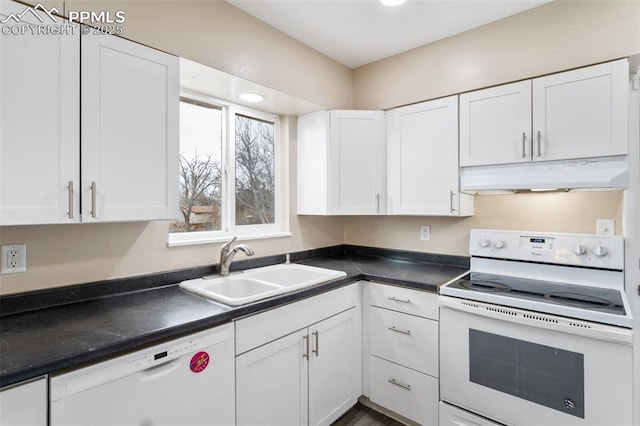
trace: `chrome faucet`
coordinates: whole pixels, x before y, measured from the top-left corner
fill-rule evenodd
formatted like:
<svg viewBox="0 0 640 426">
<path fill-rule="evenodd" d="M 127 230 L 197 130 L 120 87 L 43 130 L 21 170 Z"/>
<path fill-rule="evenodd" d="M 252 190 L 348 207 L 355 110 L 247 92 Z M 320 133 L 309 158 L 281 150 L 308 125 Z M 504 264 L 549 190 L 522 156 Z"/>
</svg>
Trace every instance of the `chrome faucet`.
<svg viewBox="0 0 640 426">
<path fill-rule="evenodd" d="M 234 236 L 231 240 L 222 245 L 220 253 L 219 274 L 223 276 L 229 275 L 229 268 L 232 262 L 233 258 L 238 251 L 242 251 L 246 256 L 251 256 L 255 254 L 255 253 L 248 245 L 244 244 L 240 244 L 231 249 L 231 244 L 238 238 Z"/>
</svg>

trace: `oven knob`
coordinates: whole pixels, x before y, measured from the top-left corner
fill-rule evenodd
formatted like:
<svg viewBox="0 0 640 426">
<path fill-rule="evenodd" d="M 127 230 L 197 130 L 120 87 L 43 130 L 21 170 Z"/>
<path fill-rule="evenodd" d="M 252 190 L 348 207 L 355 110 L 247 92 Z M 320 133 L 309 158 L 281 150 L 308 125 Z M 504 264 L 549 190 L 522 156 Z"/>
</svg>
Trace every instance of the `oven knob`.
<svg viewBox="0 0 640 426">
<path fill-rule="evenodd" d="M 501 249 L 505 247 L 505 241 L 501 240 L 496 240 L 493 245 L 497 249 Z"/>
<path fill-rule="evenodd" d="M 605 257 L 608 253 L 608 251 L 606 247 L 599 245 L 598 246 L 594 246 L 592 249 L 593 254 L 598 257 Z"/>
<path fill-rule="evenodd" d="M 573 246 L 572 250 L 574 254 L 580 256 L 580 255 L 584 255 L 587 251 L 587 248 L 583 245 L 579 244 L 577 244 Z"/>
<path fill-rule="evenodd" d="M 483 248 L 488 248 L 491 242 L 491 241 L 487 239 L 483 239 L 479 240 L 479 246 Z"/>
</svg>

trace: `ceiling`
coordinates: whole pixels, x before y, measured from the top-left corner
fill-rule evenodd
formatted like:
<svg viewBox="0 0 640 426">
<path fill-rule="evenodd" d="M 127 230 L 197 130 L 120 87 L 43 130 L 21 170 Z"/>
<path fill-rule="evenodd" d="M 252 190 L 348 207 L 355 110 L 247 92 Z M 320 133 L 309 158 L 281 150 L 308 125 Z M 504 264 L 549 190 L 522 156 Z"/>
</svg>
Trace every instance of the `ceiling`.
<svg viewBox="0 0 640 426">
<path fill-rule="evenodd" d="M 489 23 L 547 3 L 552 0 L 409 0 L 397 7 L 386 7 L 377 0 L 227 0 L 228 2 L 331 58 L 351 68 L 355 68 Z"/>
</svg>

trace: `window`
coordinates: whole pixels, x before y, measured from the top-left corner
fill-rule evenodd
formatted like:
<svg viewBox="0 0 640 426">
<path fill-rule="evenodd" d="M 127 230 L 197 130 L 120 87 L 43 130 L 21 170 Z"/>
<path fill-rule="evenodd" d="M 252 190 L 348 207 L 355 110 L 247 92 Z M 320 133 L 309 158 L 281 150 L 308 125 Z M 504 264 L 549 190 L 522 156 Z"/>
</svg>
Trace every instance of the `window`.
<svg viewBox="0 0 640 426">
<path fill-rule="evenodd" d="M 236 106 L 225 102 L 190 95 L 180 98 L 180 203 L 179 219 L 170 225 L 169 245 L 181 245 L 214 242 L 225 240 L 234 235 L 244 239 L 290 235 L 288 229 L 286 198 L 286 144 L 279 140 L 279 120 L 277 116 Z"/>
</svg>

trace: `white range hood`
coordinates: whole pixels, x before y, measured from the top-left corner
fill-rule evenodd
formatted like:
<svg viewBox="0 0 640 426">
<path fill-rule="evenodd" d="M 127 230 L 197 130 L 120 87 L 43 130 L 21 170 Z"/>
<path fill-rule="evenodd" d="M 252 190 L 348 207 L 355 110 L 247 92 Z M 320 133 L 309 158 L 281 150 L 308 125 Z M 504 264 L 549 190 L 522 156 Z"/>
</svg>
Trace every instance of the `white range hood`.
<svg viewBox="0 0 640 426">
<path fill-rule="evenodd" d="M 628 164 L 626 156 L 618 156 L 575 160 L 538 162 L 531 162 L 515 164 L 467 167 L 461 168 L 461 191 L 468 192 L 515 190 L 572 189 L 590 189 L 607 188 L 619 189 L 629 187 L 629 177 Z"/>
</svg>

